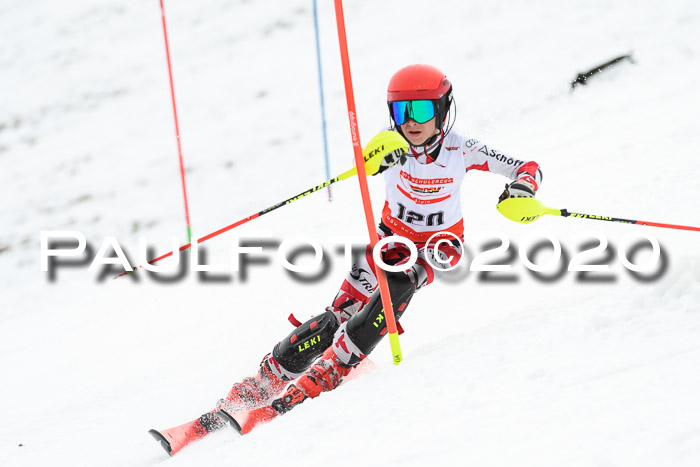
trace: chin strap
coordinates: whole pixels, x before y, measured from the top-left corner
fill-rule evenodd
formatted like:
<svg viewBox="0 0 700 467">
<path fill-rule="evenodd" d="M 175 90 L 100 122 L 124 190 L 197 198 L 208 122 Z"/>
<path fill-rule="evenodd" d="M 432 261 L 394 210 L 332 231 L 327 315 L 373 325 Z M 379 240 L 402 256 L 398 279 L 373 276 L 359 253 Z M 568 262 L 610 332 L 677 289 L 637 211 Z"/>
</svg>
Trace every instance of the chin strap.
<svg viewBox="0 0 700 467">
<path fill-rule="evenodd" d="M 443 142 L 445 137 L 445 133 L 442 129 L 438 135 L 434 135 L 423 144 L 419 146 L 410 145 L 410 153 L 409 155 L 415 158 L 422 163 L 426 163 L 433 162 L 437 164 L 437 159 Z"/>
</svg>

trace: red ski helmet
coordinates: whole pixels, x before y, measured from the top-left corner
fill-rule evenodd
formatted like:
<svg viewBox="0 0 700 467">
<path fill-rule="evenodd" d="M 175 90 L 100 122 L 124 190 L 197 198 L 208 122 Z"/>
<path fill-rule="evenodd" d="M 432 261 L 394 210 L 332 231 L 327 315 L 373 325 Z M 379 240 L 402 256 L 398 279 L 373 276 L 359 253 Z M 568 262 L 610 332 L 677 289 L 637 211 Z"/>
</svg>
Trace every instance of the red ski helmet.
<svg viewBox="0 0 700 467">
<path fill-rule="evenodd" d="M 395 123 L 392 106 L 392 102 L 401 101 L 428 100 L 433 102 L 436 120 L 436 126 L 441 129 L 444 125 L 452 100 L 452 86 L 446 75 L 434 66 L 421 64 L 407 66 L 397 71 L 390 80 L 387 91 L 387 100 L 391 117 Z"/>
</svg>

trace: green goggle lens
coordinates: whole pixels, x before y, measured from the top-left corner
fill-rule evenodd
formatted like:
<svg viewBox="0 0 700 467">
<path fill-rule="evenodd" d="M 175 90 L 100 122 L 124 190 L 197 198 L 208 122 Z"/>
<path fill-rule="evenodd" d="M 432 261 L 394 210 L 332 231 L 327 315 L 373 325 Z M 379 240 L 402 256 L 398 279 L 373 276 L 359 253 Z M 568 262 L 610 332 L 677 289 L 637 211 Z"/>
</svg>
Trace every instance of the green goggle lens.
<svg viewBox="0 0 700 467">
<path fill-rule="evenodd" d="M 408 119 L 412 119 L 420 124 L 425 123 L 435 117 L 435 108 L 433 102 L 430 100 L 415 100 L 411 101 L 396 101 L 391 103 L 392 117 L 397 125 L 403 125 Z"/>
</svg>

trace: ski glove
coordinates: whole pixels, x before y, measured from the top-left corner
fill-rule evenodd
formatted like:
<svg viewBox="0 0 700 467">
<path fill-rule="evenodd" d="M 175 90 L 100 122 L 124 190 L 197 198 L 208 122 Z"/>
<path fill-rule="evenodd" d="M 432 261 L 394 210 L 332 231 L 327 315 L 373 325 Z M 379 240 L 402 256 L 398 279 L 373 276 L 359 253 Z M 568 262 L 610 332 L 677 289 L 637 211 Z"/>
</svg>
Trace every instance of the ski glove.
<svg viewBox="0 0 700 467">
<path fill-rule="evenodd" d="M 388 168 L 397 163 L 403 164 L 406 159 L 405 154 L 408 150 L 408 142 L 398 133 L 394 131 L 383 131 L 374 136 L 365 147 L 362 152 L 365 165 L 365 170 L 367 175 L 375 175 L 384 171 Z"/>
<path fill-rule="evenodd" d="M 535 198 L 536 186 L 533 180 L 527 180 L 531 176 L 527 176 L 505 185 L 505 189 L 499 198 L 499 202 L 509 198 Z"/>
<path fill-rule="evenodd" d="M 399 148 L 386 154 L 382 160 L 378 170 L 375 175 L 383 172 L 394 165 L 398 164 L 402 165 L 406 162 L 407 158 L 406 152 L 403 148 Z"/>
</svg>

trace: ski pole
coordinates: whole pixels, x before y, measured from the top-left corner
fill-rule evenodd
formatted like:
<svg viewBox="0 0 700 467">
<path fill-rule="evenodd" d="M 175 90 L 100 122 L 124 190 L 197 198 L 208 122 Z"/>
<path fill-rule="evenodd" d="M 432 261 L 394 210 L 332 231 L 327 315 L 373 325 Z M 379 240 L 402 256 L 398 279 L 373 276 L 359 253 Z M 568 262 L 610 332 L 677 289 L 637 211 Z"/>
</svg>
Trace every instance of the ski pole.
<svg viewBox="0 0 700 467">
<path fill-rule="evenodd" d="M 378 134 L 368 143 L 363 152 L 365 163 L 366 172 L 370 174 L 378 173 L 385 156 L 398 153 L 403 154 L 408 150 L 408 143 L 395 131 L 385 131 Z M 347 179 L 357 174 L 357 166 L 339 175 L 301 193 L 251 215 L 198 239 L 197 245 L 261 216 L 300 199 L 310 194 L 329 186 L 334 183 Z M 149 261 L 148 264 L 153 264 L 171 256 L 176 249 Z M 192 247 L 192 241 L 180 247 L 177 251 L 181 252 Z M 133 271 L 126 271 L 114 278 L 121 277 Z M 143 268 L 142 264 L 134 270 Z"/>
<path fill-rule="evenodd" d="M 507 218 L 513 221 L 526 224 L 535 221 L 543 215 L 550 215 L 566 217 L 593 219 L 612 222 L 640 225 L 646 225 L 656 227 L 675 229 L 694 231 L 700 231 L 700 227 L 687 226 L 638 220 L 634 220 L 612 217 L 578 213 L 570 212 L 565 209 L 559 209 L 549 208 L 545 206 L 538 200 L 534 198 L 509 198 L 496 205 L 499 212 Z"/>
</svg>

